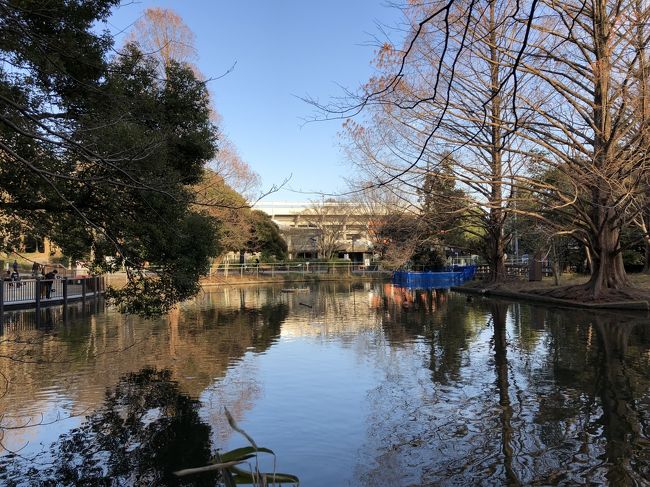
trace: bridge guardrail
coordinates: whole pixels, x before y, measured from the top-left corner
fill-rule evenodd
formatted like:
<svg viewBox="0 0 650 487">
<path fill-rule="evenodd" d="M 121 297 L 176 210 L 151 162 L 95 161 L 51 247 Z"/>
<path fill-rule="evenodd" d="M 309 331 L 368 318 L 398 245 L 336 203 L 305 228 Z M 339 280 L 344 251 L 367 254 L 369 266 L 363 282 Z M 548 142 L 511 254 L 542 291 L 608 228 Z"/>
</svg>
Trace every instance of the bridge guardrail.
<svg viewBox="0 0 650 487">
<path fill-rule="evenodd" d="M 105 290 L 105 281 L 104 276 L 87 276 L 74 278 L 48 279 L 37 279 L 3 280 L 0 285 L 0 313 L 7 307 L 21 307 L 25 308 L 36 307 L 53 303 L 66 303 L 70 300 L 83 300 L 103 294 Z"/>
<path fill-rule="evenodd" d="M 231 277 L 238 276 L 242 277 L 249 276 L 261 277 L 268 276 L 272 277 L 291 274 L 314 275 L 323 275 L 332 274 L 341 275 L 345 274 L 356 275 L 371 275 L 389 272 L 384 270 L 376 263 L 367 264 L 354 262 L 289 262 L 278 263 L 250 263 L 239 264 L 225 263 L 214 265 L 210 268 L 208 277 Z"/>
</svg>

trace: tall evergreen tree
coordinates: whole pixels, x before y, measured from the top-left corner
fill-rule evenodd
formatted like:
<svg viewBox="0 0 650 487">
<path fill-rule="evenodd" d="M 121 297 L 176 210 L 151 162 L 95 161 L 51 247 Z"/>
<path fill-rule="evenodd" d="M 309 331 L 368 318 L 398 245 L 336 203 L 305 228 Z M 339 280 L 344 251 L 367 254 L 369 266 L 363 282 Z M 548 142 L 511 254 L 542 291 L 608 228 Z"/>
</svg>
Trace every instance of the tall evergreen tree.
<svg viewBox="0 0 650 487">
<path fill-rule="evenodd" d="M 174 62 L 167 64 L 165 80 L 156 75 L 156 63 L 132 45 L 111 58 L 112 38 L 106 33 L 97 33 L 96 24 L 107 19 L 118 0 L 56 0 L 45 2 L 30 0 L 0 0 L 0 186 L 2 190 L 0 233 L 4 250 L 14 250 L 19 235 L 34 231 L 52 240 L 68 257 L 86 260 L 93 271 L 111 271 L 125 266 L 130 280 L 124 289 L 108 293 L 129 311 L 147 314 L 160 312 L 197 292 L 199 275 L 208 269 L 209 257 L 217 253 L 214 220 L 192 209 L 192 194 L 188 187 L 201 181 L 204 166 L 216 152 L 216 129 L 210 121 L 209 98 L 204 82 L 198 80 L 188 65 Z"/>
</svg>

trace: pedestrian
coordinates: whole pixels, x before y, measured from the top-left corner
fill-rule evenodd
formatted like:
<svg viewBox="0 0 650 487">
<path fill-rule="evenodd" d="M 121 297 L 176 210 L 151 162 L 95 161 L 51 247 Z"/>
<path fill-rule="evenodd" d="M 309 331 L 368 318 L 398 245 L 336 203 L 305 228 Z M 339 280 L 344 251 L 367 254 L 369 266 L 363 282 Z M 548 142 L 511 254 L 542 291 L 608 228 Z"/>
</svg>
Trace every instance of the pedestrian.
<svg viewBox="0 0 650 487">
<path fill-rule="evenodd" d="M 14 272 L 18 272 L 18 265 L 17 260 L 14 260 L 13 267 Z"/>
<path fill-rule="evenodd" d="M 16 287 L 21 287 L 22 285 L 20 282 L 20 276 L 18 271 L 16 270 L 14 270 L 11 274 L 11 281 L 16 283 Z"/>
<path fill-rule="evenodd" d="M 53 282 L 56 277 L 57 272 L 58 273 L 56 269 L 55 269 L 45 274 L 46 284 L 46 298 L 49 299 L 51 298 L 52 289 L 53 285 Z"/>
<path fill-rule="evenodd" d="M 36 278 L 37 277 L 39 273 L 40 265 L 38 262 L 34 262 L 32 266 L 32 278 Z"/>
<path fill-rule="evenodd" d="M 39 286 L 41 299 L 45 298 L 45 294 L 47 287 L 45 282 L 46 276 L 45 270 L 45 266 L 44 264 L 41 268 L 40 275 L 36 278 L 38 279 L 37 286 Z"/>
</svg>

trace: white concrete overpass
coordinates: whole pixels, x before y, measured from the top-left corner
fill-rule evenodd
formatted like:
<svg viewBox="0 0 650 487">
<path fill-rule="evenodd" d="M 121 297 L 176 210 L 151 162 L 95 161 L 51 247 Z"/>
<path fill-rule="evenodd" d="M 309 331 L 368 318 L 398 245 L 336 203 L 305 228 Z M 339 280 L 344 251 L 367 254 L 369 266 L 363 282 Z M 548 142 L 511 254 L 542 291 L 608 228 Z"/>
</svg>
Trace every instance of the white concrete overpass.
<svg viewBox="0 0 650 487">
<path fill-rule="evenodd" d="M 340 257 L 348 256 L 352 261 L 363 262 L 371 259 L 373 251 L 369 231 L 373 217 L 357 204 L 325 201 L 321 202 L 281 202 L 263 201 L 255 204 L 254 209 L 260 210 L 268 214 L 279 227 L 282 235 L 287 242 L 290 259 L 297 258 L 318 258 L 318 239 L 323 238 L 323 233 L 331 233 L 336 236 L 337 250 L 336 254 Z"/>
</svg>

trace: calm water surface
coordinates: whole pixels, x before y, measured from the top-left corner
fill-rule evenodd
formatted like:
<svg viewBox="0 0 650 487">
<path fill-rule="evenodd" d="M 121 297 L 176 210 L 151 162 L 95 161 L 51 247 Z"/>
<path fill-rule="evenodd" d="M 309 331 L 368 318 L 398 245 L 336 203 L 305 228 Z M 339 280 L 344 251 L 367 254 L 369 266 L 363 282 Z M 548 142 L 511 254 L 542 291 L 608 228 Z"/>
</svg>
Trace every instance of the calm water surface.
<svg viewBox="0 0 650 487">
<path fill-rule="evenodd" d="M 152 471 L 174 464 L 176 468 L 202 465 L 212 450 L 245 446 L 245 440 L 230 428 L 223 414 L 224 405 L 259 445 L 273 449 L 277 455 L 277 470 L 299 475 L 304 486 L 370 486 L 582 484 L 650 485 L 650 321 L 646 315 L 559 310 L 433 291 L 406 291 L 381 283 L 314 285 L 306 292 L 284 294 L 278 286 L 210 289 L 162 319 L 146 321 L 94 305 L 72 308 L 65 317 L 60 309 L 44 310 L 36 324 L 34 312 L 8 313 L 0 338 L 0 371 L 7 381 L 6 391 L 0 400 L 2 447 L 0 482 L 30 485 L 45 479 L 74 483 L 74 475 L 92 475 L 93 464 L 78 458 L 111 458 L 110 474 L 126 483 L 136 483 L 135 470 L 148 471 L 141 483 L 166 483 Z M 146 430 L 134 430 L 125 407 Z M 165 417 L 163 433 L 156 429 Z"/>
</svg>

